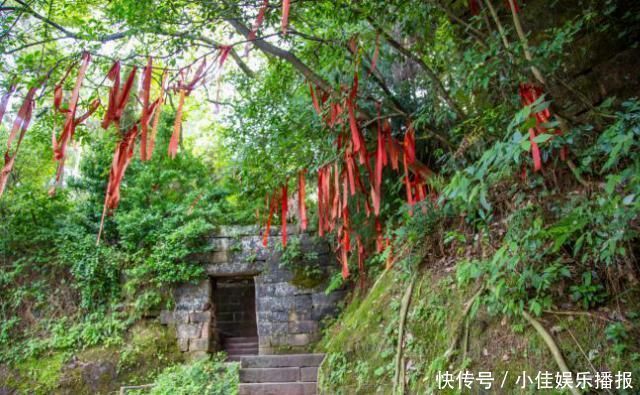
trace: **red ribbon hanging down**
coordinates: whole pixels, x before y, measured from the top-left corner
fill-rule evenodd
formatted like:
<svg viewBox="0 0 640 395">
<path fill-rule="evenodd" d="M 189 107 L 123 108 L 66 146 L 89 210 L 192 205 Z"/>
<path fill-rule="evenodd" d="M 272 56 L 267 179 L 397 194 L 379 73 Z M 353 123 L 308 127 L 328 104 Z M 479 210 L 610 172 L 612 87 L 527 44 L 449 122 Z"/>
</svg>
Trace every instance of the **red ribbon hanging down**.
<svg viewBox="0 0 640 395">
<path fill-rule="evenodd" d="M 173 131 L 171 136 L 168 148 L 168 154 L 170 158 L 174 159 L 177 154 L 178 147 L 180 140 L 181 129 L 183 114 L 183 108 L 186 96 L 189 96 L 191 92 L 195 87 L 197 83 L 201 81 L 204 76 L 204 74 L 206 63 L 206 58 L 202 60 L 202 61 L 199 67 L 196 71 L 193 78 L 190 83 L 186 84 L 179 82 L 177 88 L 180 96 L 175 118 Z M 225 50 L 220 46 L 221 67 L 224 61 L 223 57 Z"/>
<path fill-rule="evenodd" d="M 342 278 L 344 279 L 348 278 L 350 274 L 348 264 L 348 253 L 351 249 L 350 236 L 350 231 L 349 212 L 348 207 L 343 209 L 343 220 L 341 230 L 342 236 L 341 240 L 342 272 Z"/>
<path fill-rule="evenodd" d="M 4 191 L 14 164 L 19 148 L 30 123 L 35 102 L 34 97 L 37 87 L 30 88 L 17 114 L 7 140 L 7 149 L 4 155 L 4 165 L 0 171 L 0 197 L 2 197 Z M 18 138 L 13 153 L 11 153 L 12 143 L 17 136 Z"/>
<path fill-rule="evenodd" d="M 354 73 L 354 78 L 351 90 L 348 96 L 347 96 L 345 105 L 348 111 L 349 123 L 353 148 L 353 153 L 359 155 L 359 162 L 363 165 L 367 164 L 368 166 L 366 144 L 364 138 L 358 126 L 358 123 L 356 115 L 356 105 L 358 86 L 358 72 Z"/>
<path fill-rule="evenodd" d="M 78 71 L 75 84 L 70 97 L 67 109 L 61 109 L 63 94 L 62 89 L 62 85 L 71 71 L 71 66 L 67 71 L 65 75 L 58 85 L 54 87 L 54 109 L 58 112 L 66 114 L 62 132 L 57 140 L 55 133 L 55 129 L 52 133 L 52 143 L 54 155 L 54 159 L 58 162 L 58 166 L 56 174 L 56 182 L 51 189 L 49 193 L 53 195 L 55 191 L 56 184 L 61 182 L 64 169 L 64 164 L 66 157 L 66 149 L 68 144 L 74 137 L 76 127 L 83 122 L 96 111 L 100 104 L 99 98 L 94 100 L 85 114 L 76 118 L 77 107 L 79 99 L 80 89 L 85 76 L 91 57 L 86 51 L 82 56 L 82 62 Z"/>
<path fill-rule="evenodd" d="M 152 76 L 152 59 L 150 56 L 148 59 L 147 65 L 144 69 L 143 78 L 140 94 L 142 101 L 142 109 L 140 121 L 141 125 L 140 146 L 140 157 L 143 162 L 150 159 L 148 136 L 148 130 L 150 121 L 154 111 L 161 99 L 157 99 L 153 104 L 150 104 L 150 92 Z"/>
<path fill-rule="evenodd" d="M 382 123 L 380 119 L 380 105 L 378 102 L 377 107 L 378 116 L 377 127 L 377 146 L 375 156 L 375 170 L 373 179 L 372 194 L 373 209 L 376 218 L 380 213 L 382 174 L 383 169 L 386 164 L 387 160 L 385 149 L 385 137 L 383 132 Z"/>
<path fill-rule="evenodd" d="M 115 149 L 106 190 L 102 216 L 96 243 L 99 243 L 103 229 L 105 216 L 109 214 L 118 207 L 120 199 L 120 186 L 126 170 L 132 159 L 134 154 L 135 140 L 138 134 L 138 124 L 136 123 L 123 135 L 121 140 L 117 145 Z"/>
<path fill-rule="evenodd" d="M 254 23 L 251 30 L 247 36 L 248 42 L 245 47 L 245 56 L 248 54 L 250 46 L 250 42 L 255 40 L 257 36 L 257 32 L 262 25 L 265 17 L 265 14 L 269 4 L 268 0 L 264 0 L 261 8 L 259 9 L 258 14 Z"/>
<path fill-rule="evenodd" d="M 391 124 L 386 118 L 383 122 L 383 133 L 385 137 L 385 143 L 386 149 L 389 154 L 389 161 L 393 170 L 399 170 L 399 151 L 396 146 L 394 139 L 391 134 Z M 386 164 L 386 158 L 385 161 Z"/>
<path fill-rule="evenodd" d="M 306 170 L 299 171 L 298 180 L 298 204 L 299 210 L 300 224 L 302 231 L 306 230 L 308 225 L 308 221 L 306 212 L 305 193 L 306 184 L 305 180 L 305 176 Z"/>
<path fill-rule="evenodd" d="M 415 162 L 415 137 L 413 128 L 410 122 L 410 124 L 404 138 L 403 145 L 403 160 L 405 175 L 404 179 L 407 197 L 407 201 L 410 207 L 414 206 L 414 201 L 411 184 L 409 176 L 409 166 Z M 410 213 L 411 215 L 411 208 Z"/>
<path fill-rule="evenodd" d="M 16 88 L 16 86 L 12 84 L 7 91 L 0 99 L 0 124 L 1 124 L 9 102 L 9 100 Z"/>
<path fill-rule="evenodd" d="M 288 22 L 290 7 L 290 0 L 283 0 L 282 3 L 282 13 L 281 24 L 282 32 L 285 36 L 287 33 Z"/>
<path fill-rule="evenodd" d="M 317 98 L 316 94 L 312 85 L 310 81 L 309 83 L 308 83 L 313 106 L 318 115 L 322 116 L 322 110 L 318 101 Z"/>
<path fill-rule="evenodd" d="M 323 188 L 324 182 L 324 172 L 322 167 L 318 171 L 317 184 L 318 204 L 317 202 L 318 220 L 318 231 L 320 237 L 324 236 L 324 213 L 325 209 L 324 200 L 325 199 L 324 194 Z"/>
<path fill-rule="evenodd" d="M 119 129 L 121 119 L 130 96 L 130 92 L 133 86 L 137 69 L 134 65 L 132 68 L 121 90 L 120 87 L 120 62 L 116 61 L 108 73 L 107 78 L 114 82 L 109 94 L 109 104 L 102 123 L 102 128 L 107 129 L 111 123 L 115 124 L 117 129 Z"/>
<path fill-rule="evenodd" d="M 480 10 L 481 8 L 479 0 L 469 0 L 469 8 L 472 14 L 474 15 L 478 15 L 480 14 Z"/>
<path fill-rule="evenodd" d="M 171 136 L 168 148 L 168 153 L 169 157 L 173 159 L 177 154 L 178 147 L 180 139 L 180 134 L 182 121 L 183 109 L 185 99 L 187 92 L 185 89 L 179 89 L 179 101 L 176 113 L 176 119 L 175 117 L 173 132 Z"/>
<path fill-rule="evenodd" d="M 282 244 L 284 248 L 287 244 L 287 223 L 288 203 L 287 184 L 286 182 L 282 188 L 281 205 L 281 228 Z"/>
<path fill-rule="evenodd" d="M 536 128 L 529 128 L 529 133 L 532 157 L 534 164 L 534 171 L 536 172 L 542 170 L 542 161 L 539 146 L 534 140 L 538 135 L 547 132 L 543 124 L 549 123 L 551 118 L 551 111 L 546 107 L 544 110 L 537 112 L 533 114 L 536 120 Z M 539 87 L 532 84 L 520 84 L 519 88 L 519 92 L 523 105 L 529 106 L 536 102 L 545 92 Z M 561 160 L 566 160 L 567 152 L 567 147 L 562 147 L 560 151 L 560 156 Z M 563 133 L 559 130 L 549 130 L 549 132 L 559 135 Z"/>
<path fill-rule="evenodd" d="M 157 100 L 157 104 L 153 116 L 152 126 L 151 133 L 148 144 L 147 149 L 147 157 L 149 160 L 152 156 L 154 150 L 158 127 L 163 104 L 164 104 L 164 99 L 166 88 L 166 84 L 168 76 L 167 70 L 165 69 L 162 76 L 160 91 L 160 94 Z"/>
<path fill-rule="evenodd" d="M 232 49 L 232 45 L 220 45 L 219 48 L 220 52 L 219 57 L 219 70 L 223 70 L 222 69 L 227 58 Z"/>
</svg>

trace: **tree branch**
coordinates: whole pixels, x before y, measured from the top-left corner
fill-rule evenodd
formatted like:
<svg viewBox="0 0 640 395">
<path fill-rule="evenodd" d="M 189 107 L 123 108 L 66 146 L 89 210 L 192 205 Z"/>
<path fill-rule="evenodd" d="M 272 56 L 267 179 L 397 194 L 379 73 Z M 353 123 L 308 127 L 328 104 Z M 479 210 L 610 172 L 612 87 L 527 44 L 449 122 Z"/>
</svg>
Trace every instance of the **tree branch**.
<svg viewBox="0 0 640 395">
<path fill-rule="evenodd" d="M 310 81 L 315 85 L 319 87 L 326 92 L 334 92 L 334 91 L 331 85 L 307 66 L 297 57 L 292 53 L 277 47 L 263 40 L 256 40 L 252 43 L 258 48 L 265 53 L 284 60 L 288 62 Z M 249 28 L 237 19 L 231 18 L 226 20 L 238 33 L 248 39 L 250 32 Z"/>
<path fill-rule="evenodd" d="M 462 110 L 451 97 L 436 74 L 421 58 L 410 51 L 397 41 L 387 32 L 374 21 L 371 17 L 367 17 L 368 21 L 376 30 L 380 31 L 387 42 L 400 53 L 418 64 L 423 69 L 434 86 L 441 99 L 445 101 L 452 110 L 462 119 L 466 118 L 466 114 Z"/>
</svg>

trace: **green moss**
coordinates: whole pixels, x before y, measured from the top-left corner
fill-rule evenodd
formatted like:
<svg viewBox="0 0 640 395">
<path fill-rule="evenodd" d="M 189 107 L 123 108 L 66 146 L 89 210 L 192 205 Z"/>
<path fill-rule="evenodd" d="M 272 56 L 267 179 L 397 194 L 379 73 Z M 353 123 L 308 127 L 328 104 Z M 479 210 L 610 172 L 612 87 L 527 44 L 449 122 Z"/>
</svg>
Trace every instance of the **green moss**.
<svg viewBox="0 0 640 395">
<path fill-rule="evenodd" d="M 166 367 L 183 361 L 183 356 L 177 346 L 175 334 L 172 329 L 155 322 L 148 322 L 139 324 L 133 327 L 129 334 L 129 338 L 126 344 L 120 351 L 118 363 L 118 374 L 121 378 L 122 382 L 128 384 L 138 384 L 149 380 Z"/>
<path fill-rule="evenodd" d="M 18 374 L 17 385 L 19 391 L 37 394 L 48 394 L 58 387 L 61 374 L 61 368 L 68 354 L 62 352 L 58 352 L 52 354 L 28 359 L 21 362 L 14 368 Z"/>
<path fill-rule="evenodd" d="M 327 280 L 327 276 L 320 271 L 315 270 L 311 270 L 311 271 L 304 267 L 294 267 L 293 270 L 293 277 L 291 281 L 291 284 L 299 288 L 305 289 L 309 289 L 314 288 L 322 284 Z"/>
</svg>

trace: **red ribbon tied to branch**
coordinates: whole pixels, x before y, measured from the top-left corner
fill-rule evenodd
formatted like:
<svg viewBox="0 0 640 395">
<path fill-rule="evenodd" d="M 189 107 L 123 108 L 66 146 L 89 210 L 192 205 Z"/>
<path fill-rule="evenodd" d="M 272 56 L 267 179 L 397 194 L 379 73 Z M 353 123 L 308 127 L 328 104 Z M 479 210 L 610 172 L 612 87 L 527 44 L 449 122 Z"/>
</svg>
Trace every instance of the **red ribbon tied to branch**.
<svg viewBox="0 0 640 395">
<path fill-rule="evenodd" d="M 195 87 L 197 83 L 201 81 L 204 76 L 204 74 L 206 63 L 206 58 L 204 58 L 195 73 L 192 80 L 187 84 L 180 82 L 177 88 L 179 92 L 179 101 L 174 122 L 173 132 L 171 136 L 168 148 L 168 155 L 173 159 L 177 154 L 178 147 L 180 140 L 181 128 L 183 116 L 183 108 L 186 96 L 188 96 Z M 220 57 L 221 65 L 226 57 L 224 49 L 221 49 Z M 183 79 L 185 75 L 181 72 Z"/>
<path fill-rule="evenodd" d="M 37 87 L 32 87 L 29 90 L 17 114 L 7 140 L 7 148 L 4 155 L 4 164 L 0 172 L 0 197 L 2 197 L 4 191 L 14 164 L 19 148 L 30 123 L 35 102 L 34 98 Z M 11 152 L 12 144 L 16 137 L 18 137 L 13 153 Z"/>
<path fill-rule="evenodd" d="M 86 51 L 82 56 L 82 60 L 73 90 L 69 99 L 68 109 L 61 109 L 63 92 L 62 91 L 62 84 L 69 74 L 72 67 L 69 68 L 63 78 L 54 88 L 54 107 L 56 111 L 66 114 L 62 132 L 57 140 L 55 133 L 55 129 L 52 133 L 52 143 L 54 155 L 54 159 L 59 162 L 56 175 L 56 182 L 50 191 L 50 194 L 55 193 L 55 185 L 61 182 L 66 154 L 66 149 L 68 144 L 74 137 L 76 127 L 83 122 L 96 111 L 100 104 L 99 98 L 94 100 L 85 114 L 76 118 L 77 107 L 79 99 L 80 89 L 85 76 L 91 57 Z"/>
</svg>

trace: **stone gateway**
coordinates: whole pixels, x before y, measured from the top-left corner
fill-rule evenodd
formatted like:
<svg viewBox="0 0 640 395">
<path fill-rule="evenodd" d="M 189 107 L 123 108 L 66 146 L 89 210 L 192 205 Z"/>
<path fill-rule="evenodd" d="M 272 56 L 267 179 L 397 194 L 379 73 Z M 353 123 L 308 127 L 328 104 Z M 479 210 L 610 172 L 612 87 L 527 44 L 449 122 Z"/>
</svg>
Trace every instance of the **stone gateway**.
<svg viewBox="0 0 640 395">
<path fill-rule="evenodd" d="M 320 337 L 320 330 L 323 319 L 336 313 L 337 304 L 344 298 L 345 292 L 340 290 L 329 293 L 325 292 L 330 276 L 339 269 L 327 242 L 305 233 L 297 232 L 294 226 L 289 227 L 290 242 L 285 252 L 281 247 L 280 234 L 273 230 L 268 238 L 268 246 L 264 248 L 258 230 L 254 227 L 234 227 L 220 228 L 210 239 L 211 251 L 193 258 L 206 266 L 207 278 L 196 284 L 180 284 L 174 290 L 175 306 L 173 310 L 161 311 L 161 323 L 175 325 L 180 349 L 194 357 L 220 350 L 226 350 L 230 356 L 280 354 L 307 352 Z"/>
</svg>

